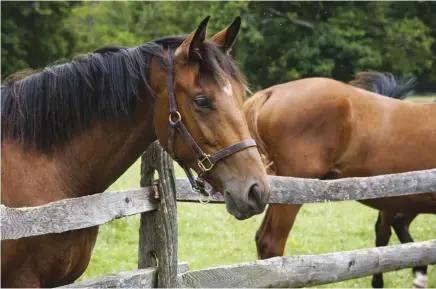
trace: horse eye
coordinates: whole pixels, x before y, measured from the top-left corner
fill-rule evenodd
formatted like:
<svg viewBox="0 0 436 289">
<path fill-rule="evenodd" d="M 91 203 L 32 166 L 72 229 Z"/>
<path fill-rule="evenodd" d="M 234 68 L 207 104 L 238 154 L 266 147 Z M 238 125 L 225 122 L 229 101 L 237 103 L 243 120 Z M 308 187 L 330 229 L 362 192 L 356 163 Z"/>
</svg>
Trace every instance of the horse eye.
<svg viewBox="0 0 436 289">
<path fill-rule="evenodd" d="M 195 98 L 194 103 L 198 108 L 212 108 L 212 103 L 207 97 L 203 96 L 198 96 L 200 97 Z"/>
</svg>

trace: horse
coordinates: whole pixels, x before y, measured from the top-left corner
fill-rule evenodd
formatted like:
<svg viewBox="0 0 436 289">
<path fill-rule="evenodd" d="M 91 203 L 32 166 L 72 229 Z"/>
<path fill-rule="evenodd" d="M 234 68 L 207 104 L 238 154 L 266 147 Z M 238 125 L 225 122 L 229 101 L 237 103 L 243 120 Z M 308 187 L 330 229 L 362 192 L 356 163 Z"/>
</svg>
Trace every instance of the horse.
<svg viewBox="0 0 436 289">
<path fill-rule="evenodd" d="M 1 88 L 2 169 L 1 174 L 2 204 L 11 207 L 38 206 L 63 199 L 80 197 L 103 192 L 135 162 L 153 141 L 158 140 L 164 149 L 174 157 L 193 178 L 192 168 L 198 173 L 198 179 L 191 179 L 193 187 L 201 192 L 207 192 L 199 185 L 206 180 L 215 190 L 224 193 L 228 213 L 241 220 L 263 212 L 269 197 L 268 179 L 255 143 L 251 138 L 242 110 L 244 96 L 248 89 L 245 78 L 229 54 L 240 29 L 241 18 L 237 17 L 231 24 L 210 38 L 206 38 L 208 15 L 190 35 L 166 36 L 132 48 L 111 47 L 103 48 L 63 64 L 50 66 L 30 74 L 14 75 Z M 98 231 L 97 227 L 14 240 L 2 240 L 1 253 L 2 287 L 54 287 L 72 283 L 83 274 L 88 265 Z"/>
<path fill-rule="evenodd" d="M 399 85 L 392 74 L 375 72 L 362 72 L 348 84 L 326 78 L 308 78 L 277 85 L 257 92 L 244 103 L 244 111 L 251 134 L 257 142 L 259 150 L 264 158 L 268 174 L 306 178 L 331 179 L 351 177 L 363 177 L 435 168 L 436 164 L 436 104 L 411 103 L 402 100 L 413 88 L 414 78 Z M 395 197 L 366 200 L 359 202 L 380 211 L 375 227 L 377 247 L 387 245 L 391 234 L 391 224 L 402 243 L 414 241 L 409 232 L 409 225 L 418 214 L 423 213 L 436 214 L 436 192 Z M 283 255 L 285 244 L 301 205 L 293 204 L 270 204 L 255 237 L 258 255 L 260 259 Z M 427 287 L 426 266 L 413 268 L 416 278 L 413 286 Z M 384 287 L 382 274 L 373 275 L 372 287 Z"/>
</svg>

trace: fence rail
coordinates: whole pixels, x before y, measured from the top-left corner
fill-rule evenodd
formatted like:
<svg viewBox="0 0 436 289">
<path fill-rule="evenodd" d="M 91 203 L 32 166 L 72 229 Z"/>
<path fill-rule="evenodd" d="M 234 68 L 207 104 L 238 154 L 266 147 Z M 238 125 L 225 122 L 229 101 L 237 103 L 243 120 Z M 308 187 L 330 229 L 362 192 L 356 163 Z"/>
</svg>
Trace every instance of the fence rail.
<svg viewBox="0 0 436 289">
<path fill-rule="evenodd" d="M 325 284 L 363 277 L 374 274 L 397 270 L 414 266 L 436 264 L 436 239 L 427 241 L 382 247 L 316 255 L 307 255 L 287 257 L 278 257 L 250 262 L 187 272 L 178 276 L 178 287 L 201 288 L 216 288 L 241 287 L 248 288 L 271 287 L 275 288 L 280 287 L 292 288 Z"/>
<path fill-rule="evenodd" d="M 155 189 L 152 187 L 133 190 L 101 193 L 90 196 L 62 200 L 36 207 L 12 208 L 0 205 L 1 227 L 1 239 L 15 239 L 52 233 L 58 233 L 101 225 L 115 219 L 148 211 L 154 210 L 158 208 L 159 200 L 155 198 Z"/>
<path fill-rule="evenodd" d="M 145 212 L 156 210 L 159 204 L 159 185 L 150 183 L 148 187 L 130 190 L 113 192 L 107 192 L 85 197 L 63 200 L 37 207 L 11 208 L 1 205 L 1 240 L 26 237 L 86 228 L 103 224 L 115 219 Z M 436 169 L 385 175 L 371 177 L 349 178 L 335 180 L 321 180 L 287 177 L 269 176 L 271 195 L 269 203 L 290 204 L 318 203 L 332 201 L 338 201 L 361 200 L 432 192 L 436 192 Z M 198 194 L 192 190 L 189 181 L 184 178 L 180 178 L 175 181 L 177 201 L 186 202 L 198 202 Z M 225 198 L 220 194 L 215 194 L 211 199 L 211 203 L 223 203 Z"/>
<path fill-rule="evenodd" d="M 278 204 L 292 204 L 321 203 L 331 201 L 337 201 L 364 200 L 385 197 L 389 197 L 432 192 L 436 192 L 436 169 L 430 169 L 396 174 L 392 174 L 369 177 L 361 177 L 347 178 L 335 180 L 323 180 L 300 178 L 289 177 L 269 176 L 271 192 L 269 203 Z M 191 187 L 187 179 L 176 179 L 177 193 L 177 201 L 198 202 L 198 194 L 192 191 Z M 223 203 L 225 198 L 220 194 L 215 194 L 210 201 L 214 203 Z"/>
<path fill-rule="evenodd" d="M 124 272 L 120 272 L 116 274 L 107 275 L 102 277 L 88 280 L 83 282 L 79 282 L 63 286 L 57 288 L 157 288 L 157 267 L 149 267 L 147 268 Z M 186 262 L 182 262 L 178 264 L 178 274 L 182 274 L 189 271 L 189 264 Z"/>
<path fill-rule="evenodd" d="M 287 257 L 279 257 L 206 269 L 189 271 L 188 262 L 178 263 L 177 288 L 221 288 L 236 287 L 240 288 L 285 287 L 296 288 L 306 286 L 312 286 L 343 281 L 411 267 L 436 263 L 436 240 L 404 244 L 377 248 L 363 249 L 316 255 L 306 255 Z M 155 267 L 142 269 L 110 275 L 64 286 L 57 288 L 152 288 L 157 287 L 157 271 Z"/>
</svg>

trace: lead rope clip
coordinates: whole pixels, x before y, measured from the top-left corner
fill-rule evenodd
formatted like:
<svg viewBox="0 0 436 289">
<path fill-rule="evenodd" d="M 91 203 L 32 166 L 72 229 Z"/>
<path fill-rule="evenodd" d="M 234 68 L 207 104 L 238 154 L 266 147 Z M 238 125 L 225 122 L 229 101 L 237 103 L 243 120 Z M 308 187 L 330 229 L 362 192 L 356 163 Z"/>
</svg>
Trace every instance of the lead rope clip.
<svg viewBox="0 0 436 289">
<path fill-rule="evenodd" d="M 201 204 L 206 204 L 210 202 L 212 194 L 211 191 L 205 189 L 205 184 L 203 179 L 197 178 L 195 181 L 195 187 L 193 188 L 198 194 L 198 199 Z M 202 198 L 202 194 L 203 196 L 207 196 L 207 199 Z"/>
</svg>

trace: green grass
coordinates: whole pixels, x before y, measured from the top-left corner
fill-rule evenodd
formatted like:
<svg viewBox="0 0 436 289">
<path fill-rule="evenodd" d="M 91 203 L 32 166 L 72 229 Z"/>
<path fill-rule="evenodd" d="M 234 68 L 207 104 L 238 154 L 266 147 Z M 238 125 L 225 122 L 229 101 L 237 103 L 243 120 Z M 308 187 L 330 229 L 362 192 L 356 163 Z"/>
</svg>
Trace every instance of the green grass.
<svg viewBox="0 0 436 289">
<path fill-rule="evenodd" d="M 426 101 L 431 102 L 435 100 L 436 100 L 436 95 L 426 96 L 418 95 L 415 95 L 407 97 L 407 100 L 416 101 Z"/>
<path fill-rule="evenodd" d="M 179 261 L 188 261 L 191 269 L 197 269 L 256 260 L 256 250 L 254 240 L 254 236 L 263 216 L 257 216 L 244 221 L 238 221 L 228 214 L 223 204 L 204 205 L 200 204 L 178 203 L 179 242 Z M 356 202 L 342 202 L 338 203 L 310 204 L 304 206 L 300 212 L 287 244 L 285 255 L 308 254 L 317 254 L 364 248 L 374 247 L 374 224 L 377 215 L 376 211 Z M 79 281 L 119 272 L 137 269 L 137 256 L 139 215 L 130 217 L 114 221 L 100 227 L 100 230 L 90 265 Z M 413 223 L 411 229 L 412 235 L 417 242 L 435 238 L 436 215 L 420 215 Z M 410 288 L 413 277 L 410 268 L 385 274 L 385 287 Z M 140 166 L 138 161 L 115 183 L 108 190 L 117 190 L 138 187 Z M 367 288 L 371 286 L 371 277 L 364 278 L 326 285 L 321 287 L 352 287 Z M 436 266 L 429 266 L 429 287 L 436 287 Z M 396 236 L 393 236 L 390 245 L 399 243 Z M 177 175 L 183 176 L 178 168 Z"/>
</svg>

